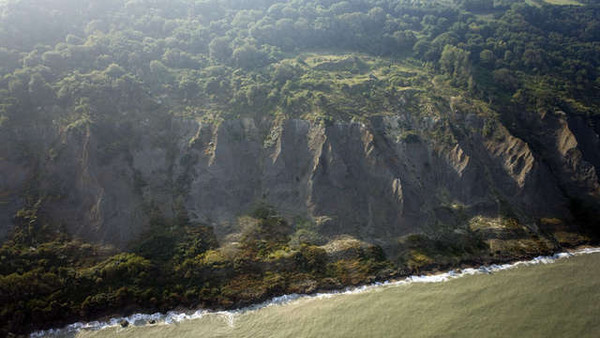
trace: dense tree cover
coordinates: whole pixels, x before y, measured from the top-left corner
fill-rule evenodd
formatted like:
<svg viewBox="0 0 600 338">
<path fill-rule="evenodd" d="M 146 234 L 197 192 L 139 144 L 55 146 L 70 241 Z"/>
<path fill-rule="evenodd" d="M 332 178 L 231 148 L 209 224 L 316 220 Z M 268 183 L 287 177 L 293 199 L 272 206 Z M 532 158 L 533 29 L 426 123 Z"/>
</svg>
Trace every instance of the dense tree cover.
<svg viewBox="0 0 600 338">
<path fill-rule="evenodd" d="M 156 212 L 152 213 L 151 229 L 138 240 L 133 241 L 124 253 L 110 246 L 86 243 L 56 231 L 47 223 L 48 219 L 36 209 L 23 209 L 19 215 L 29 221 L 19 223 L 9 240 L 0 247 L 0 300 L 2 304 L 0 333 L 27 333 L 36 329 L 55 327 L 79 320 L 93 320 L 103 316 L 130 313 L 134 311 L 165 312 L 177 307 L 232 308 L 248 305 L 282 294 L 315 292 L 429 271 L 435 271 L 463 264 L 478 264 L 529 257 L 552 251 L 547 239 L 538 237 L 514 219 L 506 219 L 492 230 L 497 231 L 499 225 L 506 229 L 507 241 L 495 241 L 493 250 L 484 240 L 488 229 L 484 219 L 471 220 L 470 225 L 459 232 L 453 227 L 441 227 L 430 233 L 408 235 L 401 240 L 399 249 L 402 253 L 395 263 L 387 259 L 381 247 L 350 239 L 338 239 L 333 247 L 326 245 L 316 232 L 316 225 L 309 220 L 297 219 L 291 224 L 268 206 L 260 204 L 249 215 L 238 218 L 237 231 L 222 243 L 218 242 L 211 227 L 193 224 L 183 214 L 169 220 Z"/>
<path fill-rule="evenodd" d="M 289 109 L 290 93 L 281 88 L 285 83 L 303 75 L 304 69 L 288 69 L 279 61 L 307 52 L 319 51 L 358 52 L 394 60 L 411 57 L 426 63 L 434 70 L 452 78 L 452 84 L 470 90 L 471 94 L 489 100 L 540 108 L 554 106 L 574 113 L 592 113 L 598 107 L 600 37 L 599 4 L 592 2 L 584 6 L 552 6 L 539 3 L 535 7 L 511 0 L 497 1 L 470 0 L 460 2 L 363 0 L 347 1 L 223 1 L 219 0 L 133 1 L 9 0 L 2 7 L 0 26 L 0 80 L 2 120 L 6 122 L 23 118 L 52 116 L 55 121 L 78 120 L 83 114 L 95 121 L 98 115 L 128 110 L 151 110 L 143 103 L 149 101 L 172 113 L 191 112 L 202 115 L 208 112 L 234 116 L 248 112 L 294 115 L 309 112 L 320 102 L 313 97 L 303 109 Z M 116 101 L 104 102 L 116 96 Z"/>
<path fill-rule="evenodd" d="M 31 235 L 29 223 L 17 226 L 11 239 L 0 248 L 0 300 L 2 304 L 0 333 L 26 333 L 33 329 L 65 324 L 71 321 L 85 319 L 89 320 L 123 311 L 167 311 L 179 306 L 194 307 L 230 308 L 246 305 L 283 293 L 305 292 L 367 282 L 388 277 L 392 266 L 378 247 L 355 247 L 343 257 L 332 259 L 323 249 L 304 239 L 291 242 L 290 237 L 297 230 L 307 231 L 306 225 L 294 228 L 270 208 L 261 205 L 250 215 L 240 219 L 239 242 L 220 247 L 210 227 L 190 224 L 180 218 L 168 220 L 158 215 L 153 216 L 152 229 L 141 239 L 132 243 L 129 252 L 118 252 L 114 248 L 81 242 L 40 226 L 35 240 Z M 32 223 L 43 223 L 43 217 L 34 219 Z M 43 243 L 32 244 L 41 239 L 40 234 L 45 237 Z M 22 211 L 30 214 L 36 211 Z"/>
</svg>

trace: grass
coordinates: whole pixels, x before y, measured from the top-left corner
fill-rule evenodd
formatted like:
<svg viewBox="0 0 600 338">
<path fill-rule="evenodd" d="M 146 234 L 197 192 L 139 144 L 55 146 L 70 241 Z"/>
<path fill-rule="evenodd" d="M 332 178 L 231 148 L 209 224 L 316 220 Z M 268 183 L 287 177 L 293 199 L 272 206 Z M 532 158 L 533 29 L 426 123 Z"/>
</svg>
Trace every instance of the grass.
<svg viewBox="0 0 600 338">
<path fill-rule="evenodd" d="M 566 5 L 583 6 L 583 4 L 577 1 L 573 0 L 544 0 L 544 2 L 554 5 Z"/>
<path fill-rule="evenodd" d="M 281 60 L 278 64 L 274 64 L 264 68 L 259 75 L 240 71 L 229 74 L 208 69 L 202 73 L 200 87 L 216 81 L 226 86 L 209 94 L 202 100 L 187 103 L 172 110 L 173 115 L 200 118 L 207 116 L 212 120 L 236 118 L 251 111 L 286 118 L 299 118 L 315 121 L 327 120 L 360 121 L 372 116 L 402 113 L 398 108 L 403 105 L 403 112 L 427 96 L 421 93 L 432 93 L 431 70 L 418 61 L 409 58 L 401 61 L 390 58 L 371 56 L 363 53 L 335 52 L 324 52 L 314 51 Z M 252 102 L 245 100 L 257 85 L 262 88 L 261 99 Z M 271 70 L 288 69 L 283 71 L 284 77 L 270 78 Z M 422 111 L 415 106 L 415 111 Z"/>
<path fill-rule="evenodd" d="M 415 96 L 414 94 L 430 86 L 430 75 L 421 68 L 406 61 L 399 63 L 395 60 L 354 53 L 348 54 L 325 54 L 311 53 L 302 55 L 302 61 L 291 59 L 284 60 L 282 63 L 292 64 L 301 69 L 303 73 L 293 81 L 294 94 L 290 96 L 298 102 L 304 102 L 304 112 L 299 115 L 303 118 L 312 120 L 321 117 L 331 117 L 335 119 L 350 120 L 367 116 L 391 114 L 397 105 L 392 103 L 396 99 Z M 306 108 L 312 106 L 311 110 Z"/>
</svg>

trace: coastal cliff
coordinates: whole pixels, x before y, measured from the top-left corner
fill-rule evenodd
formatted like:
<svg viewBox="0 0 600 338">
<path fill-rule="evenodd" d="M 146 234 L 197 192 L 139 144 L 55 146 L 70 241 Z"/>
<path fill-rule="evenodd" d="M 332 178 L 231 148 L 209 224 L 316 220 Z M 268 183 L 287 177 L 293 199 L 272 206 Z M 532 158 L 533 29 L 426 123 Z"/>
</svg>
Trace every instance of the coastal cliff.
<svg viewBox="0 0 600 338">
<path fill-rule="evenodd" d="M 559 219 L 568 224 L 577 221 L 571 211 L 573 199 L 596 202 L 600 190 L 594 162 L 599 148 L 587 147 L 585 155 L 565 117 L 559 113 L 544 118 L 545 129 L 541 138 L 532 138 L 537 150 L 496 121 L 486 136 L 482 131 L 486 120 L 474 114 L 464 114 L 444 123 L 434 119 L 414 119 L 408 114 L 373 117 L 364 122 L 338 122 L 326 123 L 295 119 L 267 122 L 248 118 L 222 121 L 219 125 L 180 118 L 167 120 L 161 127 L 140 125 L 85 126 L 60 131 L 35 146 L 39 155 L 21 162 L 9 153 L 3 157 L 3 191 L 14 191 L 5 197 L 2 215 L 13 215 L 24 206 L 18 197 L 35 182 L 45 198 L 41 209 L 53 221 L 65 227 L 69 233 L 90 241 L 110 243 L 122 248 L 148 230 L 150 210 L 158 211 L 169 218 L 184 212 L 191 222 L 212 226 L 221 239 L 235 230 L 236 220 L 259 203 L 271 205 L 292 223 L 298 218 L 314 221 L 320 234 L 330 239 L 345 234 L 386 247 L 393 246 L 402 235 L 424 232 L 438 225 L 460 227 L 476 216 L 513 218 L 536 231 L 545 231 L 539 219 Z M 598 134 L 578 121 L 581 142 L 597 142 Z M 442 137 L 432 132 L 441 129 L 445 132 Z M 11 224 L 5 220 L 4 233 Z"/>
</svg>

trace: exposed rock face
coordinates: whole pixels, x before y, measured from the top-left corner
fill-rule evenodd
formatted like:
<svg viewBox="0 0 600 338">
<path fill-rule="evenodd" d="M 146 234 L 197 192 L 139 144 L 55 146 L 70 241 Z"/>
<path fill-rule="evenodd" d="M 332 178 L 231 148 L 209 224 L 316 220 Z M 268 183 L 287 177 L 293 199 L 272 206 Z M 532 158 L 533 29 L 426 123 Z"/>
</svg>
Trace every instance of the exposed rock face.
<svg viewBox="0 0 600 338">
<path fill-rule="evenodd" d="M 517 217 L 527 223 L 541 217 L 570 219 L 569 200 L 575 196 L 597 202 L 600 191 L 596 169 L 599 163 L 598 133 L 583 120 L 568 121 L 558 114 L 542 121 L 545 132 L 534 147 L 499 124 L 487 135 L 478 131 L 485 121 L 478 116 L 466 116 L 460 121 L 466 128 L 448 128 L 449 142 L 437 139 L 427 132 L 441 122 L 400 116 L 376 117 L 365 123 L 336 122 L 329 125 L 301 120 L 288 120 L 266 127 L 250 119 L 229 120 L 217 125 L 200 123 L 194 120 L 174 119 L 158 127 L 144 124 L 100 127 L 90 126 L 59 132 L 40 141 L 41 152 L 34 162 L 22 160 L 8 149 L 0 162 L 2 236 L 11 227 L 11 217 L 25 203 L 20 197 L 35 177 L 45 197 L 44 212 L 75 235 L 123 246 L 146 230 L 152 209 L 159 209 L 168 218 L 185 208 L 191 221 L 212 225 L 219 236 L 233 232 L 237 217 L 249 211 L 259 200 L 268 203 L 291 220 L 297 217 L 313 220 L 325 236 L 347 234 L 384 246 L 405 234 L 422 231 L 435 224 L 456 225 L 476 215 Z M 418 135 L 410 130 L 421 130 Z"/>
</svg>

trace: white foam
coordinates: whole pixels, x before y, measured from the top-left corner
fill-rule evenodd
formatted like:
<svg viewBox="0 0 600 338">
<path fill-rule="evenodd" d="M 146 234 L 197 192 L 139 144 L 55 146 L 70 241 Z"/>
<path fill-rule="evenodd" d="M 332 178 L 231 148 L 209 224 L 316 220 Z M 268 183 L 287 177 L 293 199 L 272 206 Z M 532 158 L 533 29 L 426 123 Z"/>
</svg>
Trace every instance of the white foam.
<svg viewBox="0 0 600 338">
<path fill-rule="evenodd" d="M 183 321 L 202 318 L 203 316 L 210 315 L 222 316 L 230 327 L 234 327 L 236 317 L 246 312 L 272 306 L 287 304 L 302 299 L 323 299 L 341 295 L 354 294 L 381 289 L 385 287 L 417 283 L 439 283 L 469 275 L 490 274 L 523 266 L 554 263 L 557 259 L 563 259 L 586 254 L 600 253 L 600 247 L 595 248 L 584 248 L 569 252 L 558 253 L 551 256 L 539 256 L 527 261 L 520 261 L 509 264 L 495 264 L 473 268 L 467 268 L 430 275 L 413 275 L 400 280 L 384 281 L 356 287 L 349 287 L 342 290 L 307 295 L 297 294 L 291 294 L 275 297 L 268 301 L 237 310 L 225 311 L 213 311 L 200 309 L 194 312 L 182 312 L 170 311 L 166 313 L 160 313 L 148 314 L 138 313 L 125 317 L 112 318 L 106 321 L 77 322 L 60 329 L 52 329 L 34 332 L 29 337 L 61 336 L 83 330 L 99 330 L 114 327 L 119 327 L 122 320 L 126 320 L 130 325 L 137 326 L 149 325 L 149 321 L 153 320 L 157 324 L 175 324 Z"/>
</svg>

